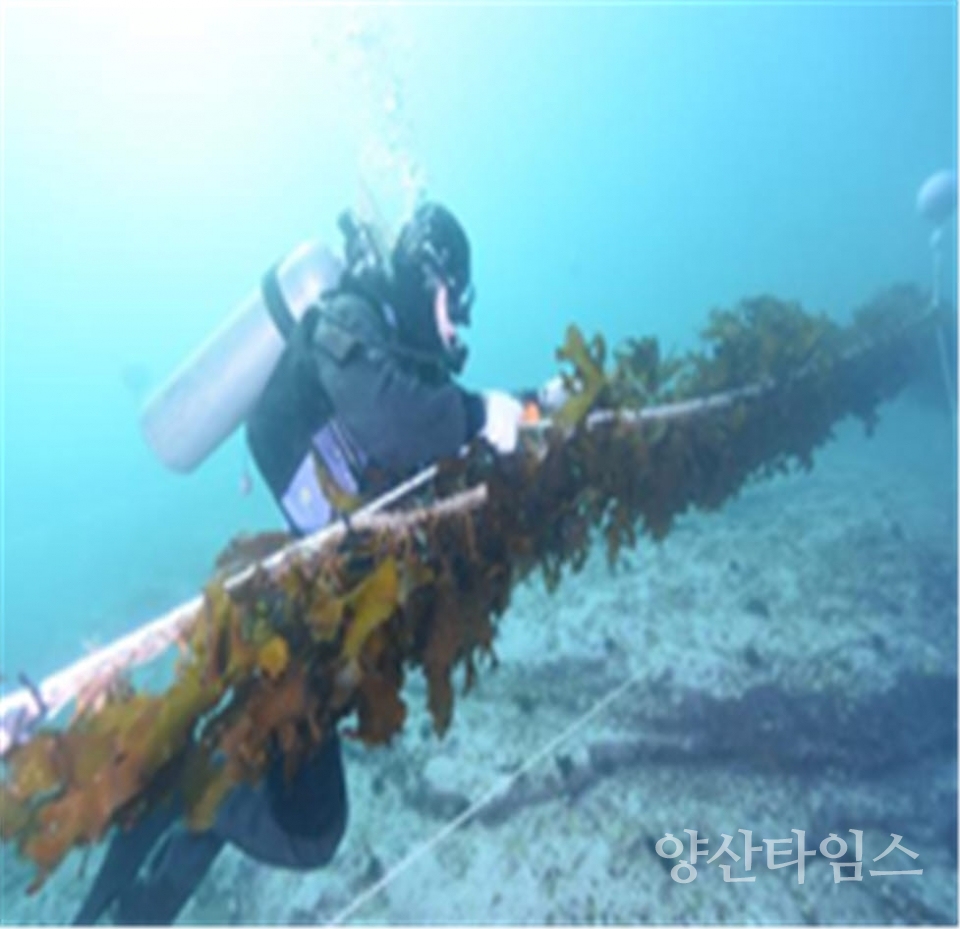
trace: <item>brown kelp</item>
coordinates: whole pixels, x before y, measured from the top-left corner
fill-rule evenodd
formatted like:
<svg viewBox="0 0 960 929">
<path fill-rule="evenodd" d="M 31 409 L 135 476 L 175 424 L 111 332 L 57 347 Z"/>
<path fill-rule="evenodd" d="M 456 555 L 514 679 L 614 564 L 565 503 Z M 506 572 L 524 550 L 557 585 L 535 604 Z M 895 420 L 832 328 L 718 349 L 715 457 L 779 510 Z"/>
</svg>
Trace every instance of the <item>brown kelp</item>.
<svg viewBox="0 0 960 929">
<path fill-rule="evenodd" d="M 8 752 L 0 799 L 0 834 L 37 865 L 36 889 L 71 849 L 99 841 L 110 827 L 128 825 L 175 792 L 181 797 L 189 824 L 201 829 L 211 824 L 219 803 L 234 785 L 262 778 L 269 757 L 280 753 L 290 774 L 339 720 L 352 717 L 350 734 L 369 745 L 387 742 L 405 724 L 404 678 L 413 671 L 424 674 L 434 727 L 441 736 L 451 724 L 454 705 L 453 671 L 463 666 L 468 690 L 482 655 L 492 658 L 496 626 L 517 583 L 539 569 L 552 590 L 567 570 L 578 571 L 599 538 L 612 565 L 641 530 L 660 540 L 687 507 L 716 508 L 752 477 L 812 464 L 812 455 L 840 418 L 853 413 L 872 428 L 878 403 L 899 391 L 923 362 L 937 318 L 914 288 L 886 291 L 844 326 L 768 296 L 711 314 L 704 350 L 664 360 L 655 339 L 629 340 L 608 357 L 603 338 L 588 340 L 572 326 L 557 359 L 566 364 L 569 399 L 549 425 L 525 433 L 518 454 L 500 458 L 479 442 L 459 459 L 443 462 L 410 507 L 385 515 L 356 520 L 327 544 L 272 571 L 258 568 L 228 590 L 218 573 L 206 588 L 202 607 L 182 641 L 175 680 L 164 693 L 146 693 L 110 680 L 82 702 L 69 724 L 39 730 Z M 286 540 L 276 535 L 233 544 L 219 566 L 233 568 L 246 556 L 261 557 Z"/>
</svg>

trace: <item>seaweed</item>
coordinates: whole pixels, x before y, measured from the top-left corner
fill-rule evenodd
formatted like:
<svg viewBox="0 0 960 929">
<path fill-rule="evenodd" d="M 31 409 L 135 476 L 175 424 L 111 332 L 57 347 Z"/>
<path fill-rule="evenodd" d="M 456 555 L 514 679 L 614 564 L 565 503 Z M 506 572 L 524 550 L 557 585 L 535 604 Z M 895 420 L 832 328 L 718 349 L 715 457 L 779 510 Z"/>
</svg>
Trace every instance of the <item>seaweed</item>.
<svg viewBox="0 0 960 929">
<path fill-rule="evenodd" d="M 216 558 L 214 567 L 217 574 L 228 575 L 235 573 L 253 564 L 257 564 L 285 546 L 291 541 L 292 537 L 289 532 L 266 532 L 253 535 L 241 533 L 233 538 Z"/>
<path fill-rule="evenodd" d="M 288 777 L 342 720 L 354 720 L 348 733 L 368 746 L 387 743 L 402 729 L 408 712 L 401 693 L 408 670 L 423 672 L 434 729 L 441 737 L 453 723 L 457 669 L 469 691 L 482 658 L 493 664 L 496 626 L 516 585 L 539 570 L 550 591 L 583 566 L 594 544 L 603 543 L 611 568 L 644 531 L 657 541 L 667 536 L 675 519 L 688 508 L 716 509 L 749 481 L 793 467 L 807 468 L 839 419 L 852 413 L 871 426 L 879 403 L 899 391 L 917 371 L 938 319 L 919 292 L 902 287 L 883 294 L 845 326 L 766 296 L 711 314 L 704 351 L 665 360 L 653 338 L 632 340 L 614 354 L 614 369 L 606 371 L 606 342 L 570 327 L 557 357 L 574 368 L 565 375 L 570 397 L 553 425 L 526 436 L 518 455 L 500 459 L 479 442 L 463 457 L 444 462 L 414 509 L 359 524 L 335 543 L 267 570 L 257 569 L 228 593 L 218 573 L 207 587 L 199 615 L 183 642 L 175 680 L 162 694 L 141 693 L 110 675 L 89 693 L 64 728 L 43 728 L 8 754 L 0 796 L 0 836 L 36 865 L 35 890 L 71 849 L 98 842 L 112 826 L 129 824 L 178 794 L 192 828 L 209 828 L 221 802 L 238 783 L 259 783 L 273 754 L 280 752 Z M 641 415 L 653 402 L 682 401 L 752 386 L 751 391 L 714 398 L 705 414 L 646 419 Z M 276 535 L 237 542 L 220 568 L 275 549 Z"/>
<path fill-rule="evenodd" d="M 605 342 L 602 336 L 596 336 L 588 344 L 577 326 L 568 326 L 564 345 L 556 351 L 557 360 L 569 362 L 573 367 L 573 373 L 563 373 L 563 381 L 568 397 L 561 409 L 552 418 L 558 426 L 570 428 L 580 423 L 597 402 L 607 385 L 607 379 L 604 369 L 606 350 Z"/>
<path fill-rule="evenodd" d="M 653 336 L 638 338 L 630 338 L 614 350 L 615 368 L 610 380 L 615 406 L 637 409 L 670 397 L 675 387 L 675 380 L 683 365 L 682 358 L 662 358 L 658 340 Z"/>
</svg>

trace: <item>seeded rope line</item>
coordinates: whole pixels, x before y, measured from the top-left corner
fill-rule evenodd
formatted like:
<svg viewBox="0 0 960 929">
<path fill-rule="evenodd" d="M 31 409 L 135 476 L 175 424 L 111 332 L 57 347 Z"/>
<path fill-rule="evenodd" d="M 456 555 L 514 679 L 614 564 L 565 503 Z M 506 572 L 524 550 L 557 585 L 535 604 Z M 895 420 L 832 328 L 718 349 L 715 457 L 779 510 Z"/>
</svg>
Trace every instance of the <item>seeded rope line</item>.
<svg viewBox="0 0 960 929">
<path fill-rule="evenodd" d="M 72 701 L 100 682 L 129 668 L 145 664 L 157 657 L 182 636 L 202 612 L 205 597 L 201 594 L 46 678 L 38 686 L 21 674 L 24 687 L 0 698 L 0 759 L 13 747 L 29 736 L 35 726 L 53 717 Z M 753 384 L 687 400 L 672 402 L 635 411 L 599 410 L 587 416 L 587 428 L 611 421 L 634 423 L 675 420 L 723 409 L 739 401 L 761 396 L 777 386 L 777 381 L 767 379 Z M 473 497 L 466 506 L 458 496 L 440 501 L 423 510 L 384 516 L 377 514 L 427 484 L 437 475 L 438 467 L 432 465 L 358 510 L 351 519 L 350 526 L 355 529 L 390 528 L 390 520 L 396 520 L 395 525 L 424 516 L 433 516 L 454 510 L 483 505 Z M 299 556 L 314 554 L 343 538 L 349 530 L 343 522 L 337 522 L 308 537 L 297 540 L 256 565 L 252 565 L 229 577 L 222 584 L 229 593 L 249 580 L 258 569 L 271 574 L 280 571 Z M 935 310 L 932 306 L 928 312 L 904 325 L 898 335 L 927 322 Z M 842 357 L 849 360 L 871 347 L 867 345 L 848 350 Z M 551 426 L 549 419 L 523 429 L 533 432 L 543 431 Z M 786 380 L 800 380 L 809 370 L 803 366 Z"/>
<path fill-rule="evenodd" d="M 384 876 L 361 892 L 354 900 L 333 917 L 328 925 L 340 925 L 377 894 L 399 877 L 415 862 L 458 830 L 486 805 L 503 794 L 521 776 L 534 767 L 582 728 L 602 711 L 638 682 L 640 674 L 638 670 L 598 701 L 594 706 L 527 759 L 518 769 L 486 791 L 477 801 L 443 827 L 429 839 L 415 849 L 387 872 Z"/>
</svg>

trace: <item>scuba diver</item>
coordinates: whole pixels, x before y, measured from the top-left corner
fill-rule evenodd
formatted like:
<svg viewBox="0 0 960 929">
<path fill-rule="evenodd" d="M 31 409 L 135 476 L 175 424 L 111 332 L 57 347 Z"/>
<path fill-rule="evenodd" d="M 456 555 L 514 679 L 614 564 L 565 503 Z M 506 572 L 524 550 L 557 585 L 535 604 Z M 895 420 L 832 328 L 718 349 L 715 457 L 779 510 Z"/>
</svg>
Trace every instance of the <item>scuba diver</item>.
<svg viewBox="0 0 960 929">
<path fill-rule="evenodd" d="M 329 523 L 336 509 L 335 498 L 365 496 L 387 489 L 415 469 L 453 455 L 476 435 L 483 434 L 499 452 L 513 452 L 521 413 L 520 404 L 507 393 L 473 394 L 452 381 L 463 368 L 467 351 L 458 338 L 457 327 L 469 325 L 473 295 L 468 238 L 454 216 L 442 206 L 428 203 L 421 207 L 400 233 L 387 274 L 371 229 L 345 213 L 339 221 L 346 238 L 347 268 L 338 288 L 305 315 L 290 337 L 290 345 L 248 420 L 248 438 L 254 460 L 295 532 L 310 533 Z M 268 302 L 280 296 L 265 288 Z"/>
<path fill-rule="evenodd" d="M 441 205 L 426 202 L 404 226 L 390 255 L 378 241 L 374 228 L 345 212 L 338 223 L 345 237 L 344 266 L 338 266 L 327 251 L 311 245 L 277 264 L 234 320 L 159 392 L 143 415 L 144 432 L 156 452 L 171 468 L 190 470 L 227 436 L 242 415 L 252 456 L 295 535 L 311 534 L 341 516 L 346 504 L 373 495 L 436 459 L 455 456 L 464 444 L 481 435 L 500 454 L 514 451 L 523 410 L 517 399 L 504 392 L 471 393 L 454 382 L 467 357 L 457 327 L 469 325 L 473 297 L 469 240 L 455 216 Z M 328 864 L 344 835 L 348 805 L 339 738 L 334 730 L 288 781 L 280 751 L 275 751 L 261 784 L 236 786 L 224 800 L 209 831 L 192 831 L 183 824 L 181 802 L 174 796 L 129 829 L 118 829 L 74 924 L 92 924 L 112 907 L 115 921 L 126 924 L 168 924 L 176 918 L 225 845 L 232 844 L 260 863 L 306 871 Z M 255 398 L 216 396 L 208 375 L 216 369 L 221 389 L 229 373 L 241 369 L 246 365 L 243 387 L 259 380 Z M 236 334 L 255 332 L 245 343 Z"/>
</svg>

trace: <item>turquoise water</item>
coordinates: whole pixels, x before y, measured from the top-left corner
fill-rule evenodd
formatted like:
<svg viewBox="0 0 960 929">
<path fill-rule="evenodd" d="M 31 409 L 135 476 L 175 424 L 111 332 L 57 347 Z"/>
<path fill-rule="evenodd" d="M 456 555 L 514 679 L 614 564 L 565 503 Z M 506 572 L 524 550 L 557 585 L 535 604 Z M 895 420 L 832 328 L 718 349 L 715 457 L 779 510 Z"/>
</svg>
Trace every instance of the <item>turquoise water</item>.
<svg viewBox="0 0 960 929">
<path fill-rule="evenodd" d="M 672 4 L 346 7 L 280 3 L 225 6 L 5 3 L 3 10 L 2 183 L 3 673 L 39 677 L 195 592 L 224 542 L 238 531 L 278 526 L 280 518 L 262 484 L 248 497 L 238 491 L 246 456 L 236 436 L 190 477 L 169 474 L 153 459 L 137 431 L 137 405 L 257 282 L 270 263 L 307 237 L 335 240 L 338 210 L 360 202 L 361 178 L 396 223 L 420 190 L 452 206 L 473 240 L 477 292 L 467 384 L 515 388 L 537 384 L 554 372 L 553 352 L 570 320 L 612 338 L 652 332 L 667 346 L 689 346 L 708 309 L 765 291 L 841 317 L 884 285 L 904 280 L 930 286 L 929 230 L 914 212 L 915 192 L 928 173 L 956 165 L 956 4 Z M 956 295 L 955 226 L 945 234 L 944 290 Z"/>
</svg>

